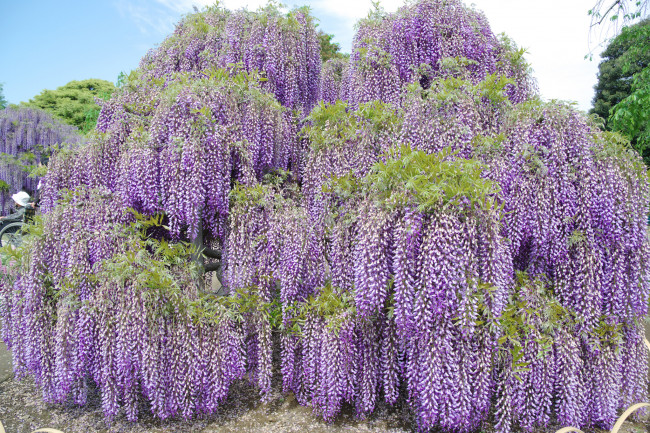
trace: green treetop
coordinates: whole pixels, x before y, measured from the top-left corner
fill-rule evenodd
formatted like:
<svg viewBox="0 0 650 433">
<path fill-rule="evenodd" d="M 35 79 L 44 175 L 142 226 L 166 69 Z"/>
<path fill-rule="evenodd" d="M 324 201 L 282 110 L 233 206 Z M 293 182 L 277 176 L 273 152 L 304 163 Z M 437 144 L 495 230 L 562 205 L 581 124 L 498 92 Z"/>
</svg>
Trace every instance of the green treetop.
<svg viewBox="0 0 650 433">
<path fill-rule="evenodd" d="M 67 123 L 76 127 L 85 132 L 94 128 L 100 109 L 95 101 L 95 97 L 105 99 L 109 97 L 115 89 L 113 83 L 99 79 L 88 79 L 80 81 L 72 81 L 54 90 L 44 90 L 29 101 L 26 105 L 43 109 Z"/>
<path fill-rule="evenodd" d="M 346 58 L 348 55 L 340 52 L 340 44 L 332 42 L 334 35 L 325 33 L 321 29 L 318 33 L 319 43 L 320 41 L 321 55 L 322 61 L 325 62 L 330 59 L 335 58 Z"/>
</svg>

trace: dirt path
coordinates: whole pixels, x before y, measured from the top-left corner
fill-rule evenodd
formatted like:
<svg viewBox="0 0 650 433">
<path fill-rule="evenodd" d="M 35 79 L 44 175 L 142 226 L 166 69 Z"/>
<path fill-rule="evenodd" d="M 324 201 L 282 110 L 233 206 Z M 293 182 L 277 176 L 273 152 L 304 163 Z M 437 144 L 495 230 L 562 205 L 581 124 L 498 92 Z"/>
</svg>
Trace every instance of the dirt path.
<svg viewBox="0 0 650 433">
<path fill-rule="evenodd" d="M 5 344 L 0 340 L 0 383 L 10 379 L 13 377 L 12 366 L 12 360 L 11 353 L 7 349 Z"/>
</svg>

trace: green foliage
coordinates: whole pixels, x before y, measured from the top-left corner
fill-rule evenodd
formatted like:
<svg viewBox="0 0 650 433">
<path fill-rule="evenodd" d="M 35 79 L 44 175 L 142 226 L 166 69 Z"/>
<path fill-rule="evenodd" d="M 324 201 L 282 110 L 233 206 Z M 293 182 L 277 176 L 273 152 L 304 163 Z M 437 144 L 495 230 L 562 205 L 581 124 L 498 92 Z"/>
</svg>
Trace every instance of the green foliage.
<svg viewBox="0 0 650 433">
<path fill-rule="evenodd" d="M 413 150 L 409 147 L 404 146 L 386 155 L 386 162 L 377 162 L 363 181 L 364 187 L 381 206 L 391 208 L 416 205 L 419 211 L 426 212 L 436 211 L 445 206 L 479 208 L 485 210 L 491 210 L 498 207 L 497 197 L 500 191 L 499 186 L 481 176 L 485 165 L 474 159 L 454 158 L 455 154 L 448 147 L 440 152 L 433 154 Z"/>
<path fill-rule="evenodd" d="M 127 74 L 125 72 L 121 71 L 118 76 L 116 81 L 115 88 L 117 89 L 121 89 L 126 87 L 130 84 L 136 82 L 141 74 L 141 71 L 137 70 L 133 70 Z M 132 88 L 138 86 L 131 86 Z"/>
<path fill-rule="evenodd" d="M 356 316 L 356 309 L 354 303 L 354 297 L 352 293 L 347 291 L 338 290 L 328 282 L 326 286 L 319 289 L 315 295 L 311 295 L 304 301 L 286 308 L 286 316 L 292 318 L 290 325 L 289 332 L 300 335 L 302 331 L 302 327 L 310 314 L 323 318 L 330 329 L 337 334 L 345 319 Z"/>
<path fill-rule="evenodd" d="M 276 195 L 271 187 L 262 183 L 257 183 L 251 186 L 247 186 L 240 183 L 236 182 L 230 192 L 231 206 L 238 206 L 249 207 L 254 206 L 265 207 L 272 203 Z"/>
<path fill-rule="evenodd" d="M 338 100 L 335 104 L 329 104 L 321 102 L 314 108 L 306 119 L 307 123 L 302 132 L 309 140 L 312 146 L 316 148 L 327 148 L 331 146 L 335 146 L 348 140 L 353 140 L 356 136 L 356 130 L 357 122 L 356 118 L 348 113 L 348 107 L 346 103 Z"/>
<path fill-rule="evenodd" d="M 561 305 L 546 282 L 540 278 L 532 279 L 524 272 L 517 271 L 515 290 L 500 317 L 496 318 L 491 317 L 483 299 L 479 299 L 479 309 L 480 313 L 477 326 L 487 322 L 497 327 L 499 331 L 498 347 L 501 355 L 511 362 L 511 366 L 516 378 L 519 373 L 528 369 L 528 364 L 524 359 L 524 352 L 527 344 L 534 342 L 538 344 L 538 357 L 545 357 L 552 349 L 557 332 L 566 329 L 574 329 L 576 321 L 573 313 Z"/>
<path fill-rule="evenodd" d="M 231 218 L 237 218 L 241 217 L 247 219 L 252 209 L 258 208 L 278 210 L 282 208 L 294 208 L 297 201 L 301 200 L 301 195 L 298 183 L 293 179 L 291 171 L 277 170 L 265 174 L 261 182 L 250 185 L 245 185 L 239 182 L 235 182 L 229 194 L 231 213 Z"/>
<path fill-rule="evenodd" d="M 637 151 L 633 149 L 629 140 L 618 132 L 603 131 L 599 131 L 592 136 L 596 144 L 593 148 L 596 158 L 600 159 L 604 159 L 608 158 L 616 163 L 622 172 L 628 172 L 629 180 L 636 179 L 643 180 L 650 183 L 650 173 L 647 169 L 647 167 L 638 157 Z"/>
<path fill-rule="evenodd" d="M 144 216 L 134 211 L 135 221 L 129 225 L 122 227 L 116 227 L 117 235 L 121 240 L 121 247 L 119 252 L 101 263 L 99 270 L 90 277 L 98 286 L 107 285 L 130 286 L 154 306 L 165 306 L 159 311 L 165 314 L 175 314 L 179 311 L 187 311 L 192 309 L 200 294 L 196 283 L 202 275 L 200 267 L 192 258 L 196 255 L 196 246 L 186 242 L 170 242 L 153 238 L 148 235 L 150 228 L 162 227 L 163 215 Z"/>
<path fill-rule="evenodd" d="M 354 111 L 349 110 L 348 105 L 344 102 L 338 100 L 335 104 L 319 103 L 306 119 L 306 125 L 302 130 L 302 134 L 308 138 L 313 149 L 328 148 L 342 145 L 346 142 L 359 139 L 361 128 L 372 134 L 377 134 L 383 131 L 395 130 L 401 120 L 396 109 L 389 104 L 378 101 L 374 101 L 360 105 L 358 109 Z"/>
<path fill-rule="evenodd" d="M 123 88 L 126 84 L 128 79 L 128 75 L 123 71 L 121 71 L 118 75 L 115 85 L 116 89 Z"/>
<path fill-rule="evenodd" d="M 464 98 L 468 95 L 472 95 L 476 103 L 480 105 L 485 99 L 496 106 L 509 105 L 509 100 L 506 94 L 507 86 L 516 84 L 514 80 L 505 76 L 497 74 L 489 74 L 482 80 L 474 84 L 462 77 L 453 76 L 453 71 L 459 70 L 461 71 L 465 70 L 465 58 L 447 58 L 441 61 L 443 67 L 452 73 L 452 75 L 442 79 L 434 81 L 427 93 L 427 97 L 432 97 L 444 103 L 451 103 L 456 102 Z M 411 91 L 418 88 L 418 84 L 411 84 Z"/>
<path fill-rule="evenodd" d="M 526 49 L 518 47 L 514 40 L 513 40 L 504 33 L 500 33 L 498 36 L 501 47 L 503 50 L 503 59 L 499 62 L 508 62 L 510 65 L 512 70 L 518 70 L 525 71 L 530 74 L 532 74 L 532 70 L 530 64 L 525 60 Z"/>
<path fill-rule="evenodd" d="M 317 35 L 319 40 L 321 52 L 321 57 L 323 62 L 332 59 L 341 59 L 348 58 L 350 54 L 345 54 L 340 52 L 341 47 L 339 43 L 332 42 L 334 35 L 325 33 L 321 29 Z"/>
<path fill-rule="evenodd" d="M 631 26 L 624 28 L 618 36 L 612 40 L 602 55 L 604 59 L 599 66 L 599 81 L 595 87 L 596 93 L 593 101 L 594 107 L 591 112 L 597 114 L 605 120 L 606 129 L 619 131 L 630 139 L 634 148 L 643 156 L 646 165 L 650 166 L 650 62 L 650 18 Z"/>
<path fill-rule="evenodd" d="M 475 136 L 472 140 L 472 144 L 475 150 L 474 155 L 489 159 L 490 158 L 496 157 L 502 153 L 503 143 L 506 139 L 506 135 L 504 133 L 500 133 L 494 136 L 485 136 L 481 134 Z"/>
<path fill-rule="evenodd" d="M 366 73 L 371 73 L 378 66 L 382 68 L 390 68 L 393 60 L 391 54 L 379 46 L 374 40 L 364 39 L 365 44 L 356 49 L 359 54 L 357 61 L 357 65 L 362 72 Z"/>
<path fill-rule="evenodd" d="M 243 63 L 229 64 L 224 68 L 214 67 L 201 71 L 203 78 L 197 78 L 190 73 L 180 72 L 171 74 L 167 77 L 141 79 L 137 73 L 132 73 L 129 77 L 125 86 L 132 89 L 136 89 L 143 86 L 155 86 L 163 89 L 160 100 L 168 104 L 174 104 L 180 92 L 189 88 L 196 94 L 200 94 L 208 90 L 228 89 L 229 93 L 238 95 L 245 99 L 259 102 L 265 106 L 280 110 L 284 110 L 281 104 L 270 94 L 261 89 L 260 84 L 268 80 L 258 71 L 245 72 Z M 129 112 L 145 115 L 154 109 L 154 105 L 130 104 L 125 106 Z M 207 117 L 212 117 L 208 107 L 203 107 L 204 113 Z"/>
<path fill-rule="evenodd" d="M 620 132 L 629 137 L 633 146 L 642 156 L 646 165 L 650 167 L 650 64 L 642 71 L 634 75 L 630 95 L 618 103 L 612 110 L 612 115 L 610 119 L 611 128 Z"/>
<path fill-rule="evenodd" d="M 446 57 L 439 59 L 438 63 L 440 75 L 445 76 L 464 77 L 469 76 L 469 72 L 468 67 L 472 65 L 477 65 L 478 62 L 462 56 L 458 56 L 454 57 Z M 416 71 L 421 75 L 432 76 L 436 73 L 429 64 L 421 64 L 420 69 L 425 68 L 428 70 L 422 70 Z"/>
<path fill-rule="evenodd" d="M 136 220 L 121 233 L 125 243 L 121 252 L 102 262 L 100 269 L 95 278 L 98 283 L 127 284 L 136 288 L 159 313 L 172 315 L 185 314 L 194 321 L 211 322 L 217 321 L 225 315 L 240 322 L 246 316 L 252 314 L 263 320 L 268 320 L 270 325 L 276 329 L 281 323 L 281 309 L 279 299 L 274 299 L 269 302 L 263 301 L 256 287 L 244 288 L 225 297 L 203 292 L 202 268 L 194 259 L 197 254 L 196 247 L 189 242 L 170 242 L 149 237 L 150 229 L 163 227 L 163 215 L 146 216 L 132 210 Z"/>
<path fill-rule="evenodd" d="M 164 215 L 146 216 L 131 210 L 136 220 L 127 226 L 115 226 L 116 233 L 122 240 L 120 251 L 109 259 L 102 261 L 98 271 L 91 276 L 91 280 L 100 288 L 105 285 L 128 286 L 141 295 L 151 307 L 151 314 L 167 315 L 176 317 L 185 315 L 195 322 L 217 322 L 225 316 L 239 320 L 255 300 L 250 297 L 234 296 L 224 297 L 202 292 L 202 268 L 194 259 L 197 255 L 196 246 L 186 242 L 170 242 L 163 239 L 157 239 L 150 236 L 151 229 L 165 228 L 162 224 Z"/>
<path fill-rule="evenodd" d="M 29 173 L 29 177 L 43 177 L 47 172 L 47 166 L 37 159 L 35 154 L 32 152 L 24 152 L 17 155 L 13 155 L 6 153 L 0 153 L 0 162 L 1 162 L 9 166 L 19 167 L 22 171 Z M 40 149 L 41 160 L 47 159 L 51 153 L 51 149 Z"/>
<path fill-rule="evenodd" d="M 0 109 L 5 109 L 8 105 L 8 103 L 4 96 L 3 89 L 3 83 L 0 83 Z"/>
<path fill-rule="evenodd" d="M 72 81 L 54 90 L 44 90 L 24 105 L 32 107 L 37 107 L 45 110 L 69 124 L 75 126 L 85 133 L 92 130 L 96 123 L 100 108 L 95 102 L 95 98 L 108 99 L 115 89 L 114 85 L 108 81 L 97 79 L 89 79 L 81 81 Z"/>
</svg>

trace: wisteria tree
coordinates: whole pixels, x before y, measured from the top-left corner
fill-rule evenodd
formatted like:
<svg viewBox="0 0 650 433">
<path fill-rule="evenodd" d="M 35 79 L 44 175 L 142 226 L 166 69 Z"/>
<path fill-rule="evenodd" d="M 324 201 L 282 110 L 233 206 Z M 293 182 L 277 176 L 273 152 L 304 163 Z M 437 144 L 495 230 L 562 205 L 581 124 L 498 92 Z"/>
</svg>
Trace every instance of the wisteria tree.
<svg viewBox="0 0 650 433">
<path fill-rule="evenodd" d="M 12 205 L 11 195 L 25 187 L 31 191 L 35 191 L 39 178 L 45 172 L 43 164 L 47 164 L 47 159 L 52 149 L 64 143 L 74 144 L 81 140 L 76 128 L 63 123 L 44 111 L 39 109 L 22 107 L 0 109 L 0 211 L 3 215 L 7 213 Z"/>
<path fill-rule="evenodd" d="M 16 373 L 33 376 L 47 401 L 85 404 L 89 387 L 98 387 L 107 419 L 123 415 L 135 421 L 143 404 L 158 418 L 191 417 L 215 412 L 236 380 L 248 380 L 259 389 L 262 400 L 270 396 L 273 372 L 281 374 L 283 390 L 327 420 L 333 420 L 347 403 L 363 418 L 381 404 L 400 404 L 414 413 L 417 430 L 474 431 L 491 422 L 499 433 L 521 428 L 531 432 L 549 425 L 611 428 L 619 410 L 647 398 L 647 359 L 640 328 L 648 306 L 647 176 L 639 157 L 619 135 L 600 131 L 590 119 L 561 103 L 540 101 L 521 51 L 509 39 L 494 37 L 483 15 L 455 0 L 420 0 L 389 15 L 377 10 L 359 24 L 351 57 L 321 63 L 314 21 L 302 8 L 286 14 L 271 6 L 254 13 L 211 8 L 186 17 L 102 108 L 97 127 L 85 145 L 61 150 L 51 158 L 44 187 L 43 212 L 20 249 L 10 252 L 14 264 L 0 287 L 3 338 L 12 351 Z"/>
</svg>

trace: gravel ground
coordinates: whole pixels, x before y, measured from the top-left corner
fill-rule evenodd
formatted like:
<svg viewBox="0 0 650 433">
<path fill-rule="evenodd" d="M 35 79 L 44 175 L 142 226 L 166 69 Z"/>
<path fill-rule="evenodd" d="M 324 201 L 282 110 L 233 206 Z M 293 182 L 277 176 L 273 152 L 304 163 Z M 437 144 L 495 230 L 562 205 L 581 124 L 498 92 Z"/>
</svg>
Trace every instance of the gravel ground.
<svg viewBox="0 0 650 433">
<path fill-rule="evenodd" d="M 275 387 L 269 403 L 262 404 L 255 390 L 244 381 L 234 385 L 227 400 L 219 412 L 208 417 L 187 422 L 182 420 L 161 421 L 152 417 L 144 406 L 140 412 L 142 418 L 136 423 L 129 422 L 123 417 L 118 417 L 111 425 L 107 425 L 102 414 L 99 395 L 95 392 L 89 395 L 89 403 L 84 407 L 44 404 L 38 389 L 30 378 L 19 381 L 14 379 L 11 370 L 11 355 L 0 342 L 0 419 L 7 433 L 29 433 L 38 428 L 55 428 L 66 433 L 115 433 L 119 432 L 132 433 L 152 432 L 161 433 L 268 433 L 360 433 L 364 432 L 385 433 L 413 433 L 413 421 L 408 411 L 399 404 L 392 408 L 380 405 L 372 416 L 365 420 L 355 419 L 353 407 L 346 407 L 333 424 L 327 424 L 313 414 L 310 408 L 300 406 L 292 395 L 284 395 L 279 392 L 278 378 L 275 379 Z M 645 421 L 633 423 L 626 422 L 620 433 L 650 433 L 650 417 L 646 417 Z M 554 433 L 558 427 L 545 429 L 534 433 Z M 493 433 L 492 426 L 486 426 L 479 433 Z M 585 433 L 606 433 L 601 430 L 592 430 Z"/>
<path fill-rule="evenodd" d="M 332 424 L 327 424 L 312 414 L 311 409 L 298 405 L 294 397 L 274 393 L 270 402 L 266 404 L 260 403 L 256 391 L 245 383 L 240 383 L 232 387 L 229 398 L 219 412 L 206 418 L 187 422 L 182 420 L 160 421 L 145 412 L 137 423 L 131 423 L 119 416 L 110 426 L 105 423 L 102 415 L 99 397 L 96 393 L 89 397 L 89 405 L 82 407 L 44 404 L 32 379 L 16 380 L 10 379 L 0 383 L 0 419 L 8 433 L 28 433 L 38 428 L 48 427 L 62 430 L 66 433 L 87 432 L 109 433 L 118 432 L 138 433 L 143 432 L 172 433 L 200 432 L 205 433 L 292 432 L 309 433 L 359 433 L 363 432 L 390 433 L 410 433 L 409 422 L 398 409 L 379 408 L 379 412 L 366 420 L 356 420 L 350 407 Z"/>
<path fill-rule="evenodd" d="M 131 423 L 119 416 L 110 426 L 103 419 L 98 394 L 89 396 L 89 405 L 82 407 L 44 404 L 31 378 L 20 381 L 9 379 L 0 384 L 0 419 L 3 423 L 7 433 L 28 433 L 38 428 L 46 427 L 59 429 L 65 433 L 115 433 L 119 432 L 132 433 L 152 432 L 161 433 L 186 433 L 190 432 L 213 433 L 349 433 L 412 433 L 411 422 L 406 411 L 395 408 L 380 407 L 372 417 L 366 420 L 354 419 L 352 408 L 346 408 L 334 424 L 327 424 L 312 414 L 311 409 L 298 405 L 294 397 L 275 392 L 269 404 L 260 403 L 255 390 L 243 383 L 232 387 L 230 396 L 220 412 L 203 419 L 196 419 L 188 422 L 181 420 L 162 421 L 155 419 L 147 413 L 136 423 Z M 650 419 L 644 422 L 626 423 L 620 433 L 650 433 Z M 559 428 L 548 428 L 535 433 L 553 433 Z M 494 430 L 487 425 L 480 433 L 490 433 Z M 601 430 L 587 430 L 587 433 L 606 433 Z"/>
</svg>

